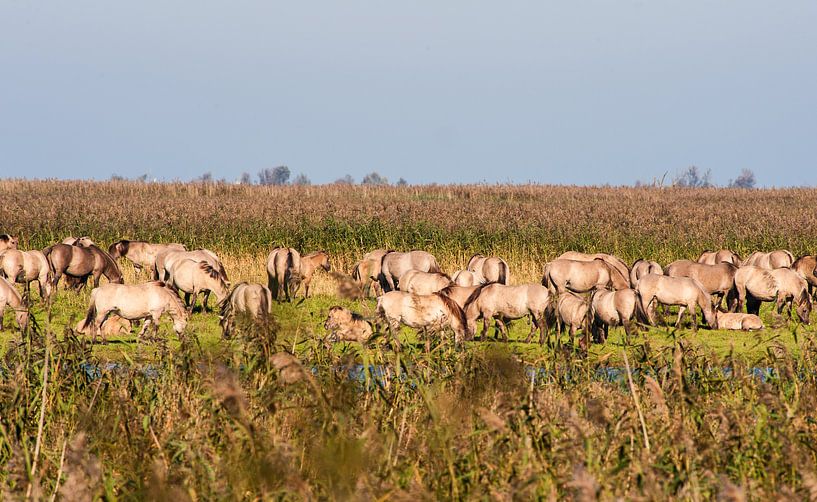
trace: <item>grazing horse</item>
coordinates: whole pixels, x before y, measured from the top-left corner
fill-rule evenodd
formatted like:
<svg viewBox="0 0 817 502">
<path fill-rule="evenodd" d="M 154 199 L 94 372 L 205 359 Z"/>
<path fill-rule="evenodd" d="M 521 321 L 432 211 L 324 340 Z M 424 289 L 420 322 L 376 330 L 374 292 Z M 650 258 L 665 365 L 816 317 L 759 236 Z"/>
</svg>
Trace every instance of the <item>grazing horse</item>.
<svg viewBox="0 0 817 502">
<path fill-rule="evenodd" d="M 563 293 L 567 291 L 572 291 L 578 293 L 583 293 L 600 288 L 624 289 L 629 287 L 629 279 L 618 270 L 600 258 L 592 261 L 583 261 L 567 259 L 557 259 L 545 265 L 544 274 L 541 285 L 547 286 L 552 293 Z"/>
<path fill-rule="evenodd" d="M 726 249 L 722 249 L 717 251 L 704 251 L 697 260 L 696 262 L 711 265 L 715 265 L 721 263 L 730 263 L 736 266 L 741 266 L 742 260 L 738 254 L 730 250 Z"/>
<path fill-rule="evenodd" d="M 227 296 L 229 292 L 229 286 L 218 271 L 207 262 L 199 262 L 189 259 L 173 262 L 170 277 L 170 283 L 174 289 L 185 293 L 185 302 L 188 306 L 188 310 L 192 313 L 199 293 L 206 293 L 211 292 L 215 293 L 218 303 L 222 302 Z M 202 304 L 202 311 L 207 311 L 207 300 L 209 296 L 205 294 Z"/>
<path fill-rule="evenodd" d="M 30 294 L 30 283 L 34 281 L 38 282 L 40 297 L 47 302 L 50 298 L 53 288 L 53 278 L 48 261 L 43 253 L 39 250 L 21 251 L 14 249 L 9 249 L 0 254 L 0 274 L 10 280 L 24 285 L 24 290 L 28 298 Z"/>
<path fill-rule="evenodd" d="M 144 269 L 153 271 L 155 267 L 157 255 L 162 252 L 169 251 L 186 251 L 185 245 L 177 244 L 157 244 L 140 241 L 132 241 L 123 239 L 114 243 L 109 247 L 108 251 L 112 258 L 116 259 L 123 257 L 132 263 L 137 272 L 141 272 Z"/>
<path fill-rule="evenodd" d="M 631 337 L 633 330 L 633 324 L 639 305 L 638 295 L 635 290 L 627 288 L 618 291 L 604 290 L 599 289 L 593 292 L 590 298 L 591 331 L 596 342 L 604 343 L 608 336 L 610 326 L 623 326 L 627 339 Z"/>
<path fill-rule="evenodd" d="M 727 330 L 733 330 L 750 331 L 763 329 L 763 323 L 759 316 L 754 314 L 740 313 L 732 313 L 716 311 L 718 329 Z"/>
<path fill-rule="evenodd" d="M 389 252 L 382 257 L 381 264 L 381 272 L 379 278 L 380 285 L 383 291 L 393 291 L 398 289 L 399 280 L 402 275 L 409 270 L 418 270 L 424 272 L 441 272 L 435 257 L 429 253 L 424 251 L 411 251 L 409 252 Z"/>
<path fill-rule="evenodd" d="M 585 352 L 589 347 L 590 338 L 589 313 L 589 306 L 586 299 L 570 291 L 566 291 L 558 296 L 556 311 L 559 324 L 559 334 L 557 334 L 557 346 L 561 345 L 560 335 L 567 326 L 571 343 L 575 336 L 578 329 L 581 328 L 585 335 L 580 339 L 579 344 L 580 348 Z"/>
<path fill-rule="evenodd" d="M 808 283 L 808 292 L 813 295 L 817 294 L 817 256 L 813 255 L 805 255 L 800 257 L 792 264 L 791 269 L 796 271 L 802 274 Z"/>
<path fill-rule="evenodd" d="M 292 248 L 274 248 L 268 256 L 267 264 L 268 286 L 274 299 L 278 302 L 279 296 L 279 290 L 283 290 L 286 301 L 290 301 L 297 289 L 297 284 L 302 279 L 300 275 L 300 263 L 301 257 L 299 252 Z"/>
<path fill-rule="evenodd" d="M 769 252 L 755 252 L 750 255 L 742 262 L 741 266 L 756 266 L 768 270 L 772 270 L 778 268 L 790 268 L 795 260 L 793 255 L 790 251 L 781 249 Z"/>
<path fill-rule="evenodd" d="M 478 282 L 496 282 L 501 284 L 508 285 L 510 280 L 510 276 L 509 267 L 506 261 L 498 257 L 487 257 L 480 254 L 475 254 L 469 259 L 466 270 L 476 273 L 482 279 Z"/>
<path fill-rule="evenodd" d="M 618 270 L 620 274 L 626 278 L 629 278 L 629 269 L 624 261 L 614 255 L 603 253 L 598 253 L 590 254 L 574 251 L 569 251 L 560 255 L 555 259 L 566 259 L 570 260 L 591 262 L 599 259 Z"/>
<path fill-rule="evenodd" d="M 808 284 L 804 276 L 798 272 L 788 268 L 780 268 L 769 271 L 774 278 L 777 284 L 777 294 L 776 303 L 778 314 L 782 313 L 784 306 L 788 315 L 791 319 L 791 311 L 793 307 L 793 303 L 797 302 L 796 312 L 802 323 L 807 325 L 810 324 L 810 316 L 812 308 L 812 301 L 811 296 L 808 291 Z"/>
<path fill-rule="evenodd" d="M 633 264 L 631 268 L 629 277 L 631 287 L 635 288 L 640 278 L 646 275 L 651 274 L 664 275 L 664 271 L 659 263 L 642 259 L 638 259 Z"/>
<path fill-rule="evenodd" d="M 241 282 L 235 286 L 228 296 L 220 305 L 220 324 L 224 338 L 229 338 L 234 330 L 236 312 L 248 315 L 253 319 L 266 322 L 271 318 L 272 295 L 269 289 L 265 286 L 260 284 Z"/>
<path fill-rule="evenodd" d="M 381 270 L 382 257 L 390 251 L 383 249 L 377 249 L 366 254 L 354 267 L 351 275 L 356 284 L 362 289 L 365 296 L 369 296 L 372 286 L 374 286 L 376 296 L 383 292 L 379 288 L 379 278 Z"/>
<path fill-rule="evenodd" d="M 697 280 L 686 277 L 673 277 L 650 274 L 640 279 L 636 288 L 640 298 L 641 308 L 651 325 L 655 325 L 655 304 L 660 303 L 666 305 L 680 305 L 676 325 L 676 329 L 680 326 L 684 312 L 688 310 L 692 320 L 693 330 L 697 331 L 698 326 L 696 311 L 696 304 L 701 310 L 704 318 L 711 329 L 717 329 L 717 320 L 713 312 L 712 299 Z"/>
<path fill-rule="evenodd" d="M 457 270 L 452 276 L 452 281 L 455 285 L 462 286 L 476 286 L 482 284 L 486 282 L 483 277 L 476 273 L 471 271 L 465 270 Z"/>
<path fill-rule="evenodd" d="M 448 275 L 441 273 L 433 273 L 423 272 L 416 270 L 409 270 L 400 277 L 399 282 L 399 290 L 420 295 L 426 295 L 435 293 L 451 285 L 452 281 Z"/>
<path fill-rule="evenodd" d="M 166 313 L 172 318 L 174 329 L 177 335 L 181 336 L 188 322 L 188 314 L 177 295 L 165 286 L 164 282 L 156 281 L 140 284 L 128 285 L 109 283 L 92 290 L 90 301 L 85 320 L 80 327 L 80 331 L 84 331 L 91 327 L 91 333 L 94 337 L 99 333 L 102 326 L 110 315 L 114 314 L 131 321 L 146 319 L 140 334 L 141 337 L 152 324 L 153 333 L 157 333 L 161 316 Z"/>
<path fill-rule="evenodd" d="M 666 266 L 665 273 L 671 277 L 689 277 L 695 279 L 703 286 L 704 290 L 712 296 L 714 307 L 719 307 L 723 299 L 734 286 L 734 281 L 735 275 L 738 269 L 735 265 L 727 262 L 722 262 L 718 264 L 712 265 L 695 262 L 688 260 L 678 260 Z"/>
<path fill-rule="evenodd" d="M 370 339 L 373 332 L 371 324 L 367 321 L 359 314 L 340 306 L 334 306 L 329 309 L 328 316 L 324 324 L 324 328 L 329 332 L 329 340 L 334 342 L 343 341 L 348 341 L 364 343 Z"/>
<path fill-rule="evenodd" d="M 116 262 L 104 251 L 94 245 L 87 247 L 74 246 L 60 243 L 49 247 L 43 250 L 43 254 L 47 259 L 53 275 L 53 284 L 55 289 L 63 275 L 79 279 L 79 289 L 81 289 L 88 277 L 93 275 L 94 281 L 94 287 L 98 287 L 100 278 L 103 274 L 111 283 L 124 283 L 123 276 Z"/>
<path fill-rule="evenodd" d="M 438 331 L 449 326 L 454 332 L 457 344 L 465 339 L 470 339 L 471 335 L 464 312 L 453 300 L 439 293 L 428 295 L 417 295 L 400 291 L 391 291 L 385 293 L 378 298 L 376 310 L 379 318 L 385 320 L 395 344 L 399 351 L 400 343 L 397 337 L 397 331 L 401 323 L 412 328 L 424 331 Z M 430 340 L 426 338 L 426 351 L 430 351 Z"/>
<path fill-rule="evenodd" d="M 494 318 L 498 330 L 502 333 L 504 341 L 508 341 L 507 321 L 529 316 L 531 320 L 531 330 L 526 340 L 528 343 L 537 329 L 540 333 L 539 343 L 544 345 L 548 328 L 548 316 L 553 317 L 552 297 L 546 287 L 536 284 L 529 284 L 514 286 L 509 286 L 499 283 L 490 283 L 477 287 L 466 301 L 465 312 L 469 332 L 476 333 L 476 321 L 481 317 L 483 321 L 483 329 L 479 339 L 486 340 L 489 321 Z"/>
<path fill-rule="evenodd" d="M 481 285 L 467 286 L 451 285 L 439 291 L 439 293 L 448 297 L 455 301 L 460 308 L 465 309 L 466 303 L 473 293 L 481 287 Z"/>
<path fill-rule="evenodd" d="M 27 326 L 29 318 L 29 313 L 20 294 L 14 286 L 9 281 L 4 278 L 0 277 L 0 331 L 3 331 L 3 314 L 7 305 L 15 311 L 15 319 L 20 330 L 24 331 Z"/>
<path fill-rule="evenodd" d="M 17 249 L 18 243 L 18 238 L 12 236 L 8 234 L 0 234 L 0 253 L 8 249 Z"/>
<path fill-rule="evenodd" d="M 188 259 L 198 262 L 207 263 L 218 272 L 223 281 L 229 281 L 226 271 L 219 257 L 213 252 L 207 249 L 201 249 L 189 251 L 183 251 L 168 249 L 157 252 L 153 270 L 154 280 L 169 281 L 172 268 L 176 262 Z"/>
</svg>

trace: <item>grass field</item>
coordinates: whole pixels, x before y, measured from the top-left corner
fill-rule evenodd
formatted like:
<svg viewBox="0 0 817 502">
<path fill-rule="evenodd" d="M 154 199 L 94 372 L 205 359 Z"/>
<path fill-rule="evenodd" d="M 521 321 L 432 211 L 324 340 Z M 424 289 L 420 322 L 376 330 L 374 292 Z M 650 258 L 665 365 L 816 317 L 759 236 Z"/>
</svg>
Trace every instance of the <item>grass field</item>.
<svg viewBox="0 0 817 502">
<path fill-rule="evenodd" d="M 223 341 L 215 313 L 195 313 L 183 341 L 162 326 L 167 342 L 137 342 L 135 335 L 116 337 L 99 346 L 64 329 L 84 316 L 89 296 L 60 290 L 50 323 L 38 303 L 34 308 L 38 329 L 27 338 L 11 328 L 12 314 L 5 314 L 6 331 L 0 334 L 0 498 L 121 499 L 128 500 L 415 499 L 710 499 L 817 498 L 817 351 L 813 328 L 796 325 L 764 308 L 762 317 L 769 328 L 758 333 L 652 328 L 626 346 L 618 329 L 604 346 L 592 346 L 589 356 L 520 342 L 529 331 L 525 320 L 513 324 L 510 342 L 436 342 L 429 354 L 410 329 L 401 334 L 410 342 L 399 354 L 384 345 L 328 344 L 322 325 L 329 307 L 339 303 L 371 317 L 375 302 L 337 299 L 334 279 L 320 272 L 314 283 L 315 296 L 303 302 L 274 305 L 274 326 L 244 323 L 240 336 Z M 270 248 L 284 243 L 306 251 L 328 249 L 334 270 L 347 271 L 364 252 L 377 247 L 428 249 L 448 272 L 460 268 L 475 251 L 507 257 L 514 282 L 539 281 L 542 263 L 567 249 L 614 252 L 629 262 L 644 256 L 663 262 L 696 256 L 706 248 L 729 247 L 741 253 L 784 246 L 799 255 L 817 250 L 817 190 L 705 190 L 494 186 L 377 188 L 355 187 L 252 187 L 224 185 L 1 181 L 0 231 L 20 236 L 20 249 L 41 248 L 70 235 L 88 235 L 105 246 L 121 238 L 181 242 L 190 247 L 208 247 L 222 256 L 231 281 L 266 281 L 264 263 Z M 139 280 L 130 266 L 123 265 L 127 283 Z"/>
</svg>

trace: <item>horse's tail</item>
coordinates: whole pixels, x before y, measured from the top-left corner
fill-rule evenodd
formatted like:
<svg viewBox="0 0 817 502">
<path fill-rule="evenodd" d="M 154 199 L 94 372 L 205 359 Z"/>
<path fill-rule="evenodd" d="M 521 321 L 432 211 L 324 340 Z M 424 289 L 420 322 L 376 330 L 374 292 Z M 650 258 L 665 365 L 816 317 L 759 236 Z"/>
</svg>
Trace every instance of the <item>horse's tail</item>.
<svg viewBox="0 0 817 502">
<path fill-rule="evenodd" d="M 647 325 L 649 324 L 649 319 L 646 313 L 645 307 L 643 303 L 643 299 L 640 292 L 636 288 L 635 293 L 635 314 L 637 322 Z"/>
<path fill-rule="evenodd" d="M 551 283 L 549 274 L 550 274 L 551 263 L 549 262 L 545 264 L 544 269 L 543 277 L 541 283 L 542 286 L 548 287 L 548 289 L 550 289 Z"/>
<path fill-rule="evenodd" d="M 266 317 L 272 314 L 271 313 L 273 303 L 272 294 L 269 288 L 263 286 L 262 307 L 262 311 Z"/>
<path fill-rule="evenodd" d="M 362 262 L 357 262 L 352 270 L 351 276 L 353 280 L 360 282 L 362 279 L 361 280 L 360 269 L 360 263 Z"/>
<path fill-rule="evenodd" d="M 499 272 L 498 277 L 498 282 L 505 285 L 509 285 L 509 266 L 504 260 L 500 260 Z"/>
<path fill-rule="evenodd" d="M 54 246 L 52 245 L 53 246 L 49 246 L 42 250 L 42 252 L 45 257 L 52 274 L 56 275 L 56 270 L 50 255 L 51 255 Z"/>
<path fill-rule="evenodd" d="M 79 331 L 83 331 L 87 330 L 90 325 L 95 322 L 97 313 L 96 306 L 96 294 L 98 290 L 96 288 L 91 294 L 89 307 L 86 313 L 85 319 Z"/>
<path fill-rule="evenodd" d="M 789 267 L 791 267 L 795 261 L 795 258 L 793 254 L 788 250 L 784 250 L 786 249 L 782 250 L 787 256 L 789 259 Z"/>
<path fill-rule="evenodd" d="M 432 258 L 431 265 L 430 263 L 428 272 L 433 273 L 441 273 L 441 269 L 438 264 L 435 258 Z"/>
</svg>

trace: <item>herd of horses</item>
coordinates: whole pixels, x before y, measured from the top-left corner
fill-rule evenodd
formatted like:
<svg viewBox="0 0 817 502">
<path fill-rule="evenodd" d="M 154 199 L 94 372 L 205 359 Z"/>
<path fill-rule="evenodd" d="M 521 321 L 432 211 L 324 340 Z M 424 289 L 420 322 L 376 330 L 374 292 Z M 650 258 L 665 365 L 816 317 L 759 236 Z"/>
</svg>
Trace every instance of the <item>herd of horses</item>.
<svg viewBox="0 0 817 502">
<path fill-rule="evenodd" d="M 430 334 L 451 330 L 456 342 L 477 339 L 477 323 L 482 320 L 481 340 L 487 338 L 491 322 L 495 323 L 495 336 L 508 340 L 508 322 L 524 318 L 531 320 L 527 343 L 538 333 L 538 343 L 550 345 L 550 332 L 556 332 L 556 344 L 561 343 L 559 334 L 567 331 L 572 342 L 576 338 L 584 351 L 592 341 L 603 343 L 614 325 L 623 327 L 628 340 L 641 324 L 663 324 L 667 306 L 678 306 L 676 328 L 682 325 L 685 314 L 690 317 L 693 330 L 698 328 L 697 310 L 710 329 L 758 330 L 764 327 L 758 315 L 762 302 L 774 302 L 778 314 L 795 312 L 798 321 L 808 325 L 817 283 L 817 260 L 813 254 L 795 259 L 790 251 L 755 252 L 743 259 L 730 250 L 706 251 L 696 260 L 678 260 L 663 267 L 655 261 L 640 259 L 630 266 L 612 254 L 568 251 L 544 265 L 541 283 L 511 284 L 509 264 L 500 257 L 473 255 L 464 268 L 449 275 L 443 272 L 433 254 L 419 250 L 400 252 L 381 249 L 366 254 L 353 268 L 349 279 L 362 297 L 377 297 L 376 315 L 369 319 L 338 305 L 330 308 L 324 326 L 333 341 L 368 342 L 376 333 L 387 329 L 396 348 L 401 347 L 398 332 L 402 324 L 424 333 L 427 347 Z M 295 248 L 274 248 L 267 258 L 267 285 L 243 282 L 231 287 L 225 268 L 217 255 L 208 249 L 187 250 L 184 245 L 121 240 L 103 250 L 87 237 L 71 237 L 42 250 L 18 251 L 16 238 L 5 234 L 0 235 L 0 315 L 8 307 L 14 310 L 17 323 L 23 330 L 28 322 L 31 282 L 37 282 L 41 299 L 50 308 L 62 277 L 68 290 L 78 291 L 94 280 L 86 317 L 75 327 L 77 331 L 95 336 L 131 331 L 131 321 L 144 321 L 140 337 L 150 328 L 155 336 L 162 316 L 171 317 L 174 331 L 181 337 L 200 294 L 205 312 L 211 293 L 217 298 L 221 330 L 227 338 L 234 332 L 236 315 L 242 313 L 255 319 L 268 320 L 275 301 L 291 301 L 302 288 L 306 298 L 316 270 L 331 271 L 329 253 L 322 251 L 301 255 Z M 125 284 L 118 262 L 121 258 L 130 261 L 138 273 L 148 271 L 151 280 L 138 284 Z M 22 285 L 22 295 L 13 284 Z M 102 275 L 109 281 L 100 285 Z"/>
</svg>

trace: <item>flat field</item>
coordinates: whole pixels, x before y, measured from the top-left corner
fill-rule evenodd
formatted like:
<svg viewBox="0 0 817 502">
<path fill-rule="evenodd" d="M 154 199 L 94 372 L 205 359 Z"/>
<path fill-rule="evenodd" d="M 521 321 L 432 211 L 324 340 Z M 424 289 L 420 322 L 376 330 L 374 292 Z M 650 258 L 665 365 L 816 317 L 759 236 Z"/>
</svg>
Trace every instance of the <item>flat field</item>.
<svg viewBox="0 0 817 502">
<path fill-rule="evenodd" d="M 328 307 L 339 303 L 371 317 L 375 302 L 339 300 L 333 277 L 319 272 L 314 284 L 315 298 L 274 306 L 275 326 L 246 326 L 235 340 L 222 340 L 215 313 L 195 313 L 184 341 L 162 328 L 167 342 L 138 343 L 134 334 L 95 345 L 65 329 L 84 316 L 89 294 L 59 291 L 50 322 L 38 302 L 33 307 L 38 329 L 27 337 L 10 328 L 14 316 L 7 312 L 0 342 L 0 477 L 4 498 L 40 497 L 132 499 L 411 498 L 574 498 L 725 499 L 817 496 L 817 397 L 814 331 L 764 309 L 765 330 L 751 334 L 720 331 L 653 328 L 626 345 L 619 329 L 587 356 L 521 343 L 528 330 L 525 320 L 513 324 L 510 342 L 470 342 L 459 348 L 442 340 L 427 354 L 411 330 L 402 331 L 409 343 L 400 354 L 383 345 L 328 344 L 322 326 Z M 786 248 L 799 255 L 817 251 L 817 189 L 760 190 L 550 187 L 546 186 L 322 187 L 267 187 L 231 185 L 0 181 L 0 231 L 20 237 L 19 249 L 43 248 L 70 235 L 87 235 L 104 247 L 121 237 L 210 248 L 222 257 L 231 281 L 266 282 L 265 259 L 271 248 L 285 244 L 305 251 L 328 250 L 334 271 L 347 272 L 366 251 L 376 248 L 429 250 L 447 272 L 462 268 L 474 252 L 506 257 L 514 283 L 540 281 L 542 265 L 567 249 L 610 252 L 629 262 L 645 256 L 665 264 L 679 258 L 696 258 L 704 249 L 731 248 L 744 256 L 754 250 Z M 127 283 L 146 279 L 123 263 Z"/>
</svg>

